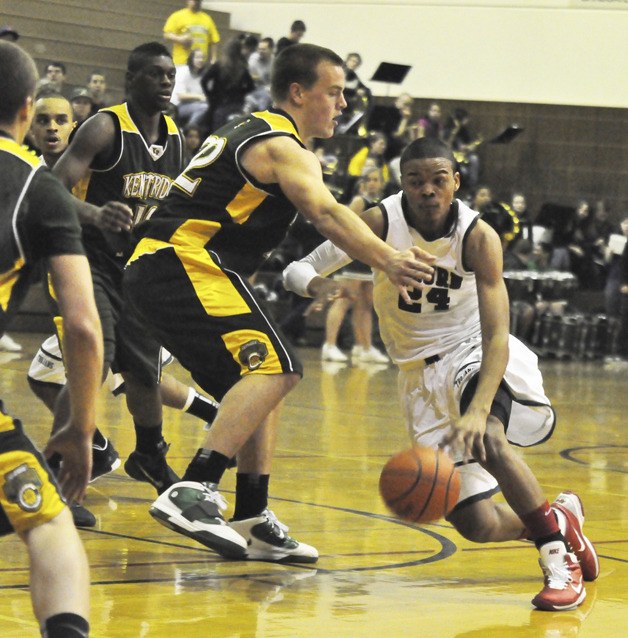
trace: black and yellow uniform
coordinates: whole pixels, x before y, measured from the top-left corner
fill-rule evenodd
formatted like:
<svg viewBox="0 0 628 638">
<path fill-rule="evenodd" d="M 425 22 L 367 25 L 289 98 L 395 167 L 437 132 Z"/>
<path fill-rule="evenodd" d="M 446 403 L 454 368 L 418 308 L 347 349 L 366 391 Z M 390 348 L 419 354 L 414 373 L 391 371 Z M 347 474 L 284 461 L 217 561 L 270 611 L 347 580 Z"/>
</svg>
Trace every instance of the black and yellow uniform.
<svg viewBox="0 0 628 638">
<path fill-rule="evenodd" d="M 170 117 L 163 115 L 159 142 L 149 146 L 133 119 L 127 102 L 99 111 L 112 117 L 117 130 L 116 144 L 110 157 L 90 166 L 91 172 L 86 188 L 85 201 L 100 207 L 108 201 L 121 201 L 133 210 L 133 225 L 151 216 L 158 204 L 170 191 L 174 179 L 182 168 L 182 142 L 177 126 Z M 107 232 L 87 224 L 83 230 L 83 238 L 92 274 L 97 308 L 102 324 L 105 349 L 104 353 L 105 367 L 111 367 L 114 372 L 132 372 L 149 385 L 156 383 L 160 373 L 159 346 L 133 314 L 125 311 L 122 294 L 122 280 L 123 268 L 135 245 L 133 234 L 125 232 L 117 233 Z"/>
<path fill-rule="evenodd" d="M 23 300 L 34 271 L 52 256 L 84 253 L 80 238 L 81 232 L 73 200 L 57 179 L 39 162 L 38 158 L 0 131 L 0 172 L 2 176 L 0 203 L 0 335 Z M 54 479 L 42 457 L 24 433 L 20 422 L 6 414 L 0 401 L 0 535 L 14 530 L 23 532 L 51 520 L 63 510 L 64 503 Z"/>
<path fill-rule="evenodd" d="M 272 136 L 289 136 L 303 146 L 294 122 L 286 113 L 274 110 L 254 113 L 232 121 L 208 138 L 182 174 L 177 178 L 170 194 L 152 218 L 135 230 L 141 239 L 127 267 L 124 284 L 129 298 L 160 341 L 190 372 L 199 385 L 219 399 L 245 374 L 302 373 L 302 367 L 294 351 L 258 298 L 247 279 L 261 264 L 266 254 L 281 242 L 296 214 L 295 208 L 276 184 L 262 184 L 246 171 L 240 160 L 243 152 L 253 144 Z"/>
</svg>

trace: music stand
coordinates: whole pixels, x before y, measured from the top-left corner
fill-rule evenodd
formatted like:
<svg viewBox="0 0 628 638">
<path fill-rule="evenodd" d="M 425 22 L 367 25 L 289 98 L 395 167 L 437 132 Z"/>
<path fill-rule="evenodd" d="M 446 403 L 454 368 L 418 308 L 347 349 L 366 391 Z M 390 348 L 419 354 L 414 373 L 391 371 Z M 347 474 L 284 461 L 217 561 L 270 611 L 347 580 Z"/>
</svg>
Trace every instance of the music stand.
<svg viewBox="0 0 628 638">
<path fill-rule="evenodd" d="M 389 85 L 392 84 L 401 84 L 404 80 L 412 66 L 385 62 L 381 62 L 371 78 L 371 81 L 383 82 Z"/>
<path fill-rule="evenodd" d="M 525 130 L 525 129 L 516 124 L 513 124 L 505 128 L 499 135 L 489 141 L 489 143 L 494 144 L 505 144 L 509 143 L 517 137 L 521 133 Z"/>
</svg>

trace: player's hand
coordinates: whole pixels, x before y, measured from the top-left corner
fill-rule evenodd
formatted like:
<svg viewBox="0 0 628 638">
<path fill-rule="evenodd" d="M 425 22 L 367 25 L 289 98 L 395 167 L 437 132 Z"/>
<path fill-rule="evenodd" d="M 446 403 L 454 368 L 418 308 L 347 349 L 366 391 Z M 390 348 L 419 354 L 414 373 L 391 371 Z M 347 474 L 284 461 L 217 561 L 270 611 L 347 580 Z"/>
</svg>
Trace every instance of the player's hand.
<svg viewBox="0 0 628 638">
<path fill-rule="evenodd" d="M 423 289 L 426 282 L 430 282 L 433 276 L 434 270 L 431 264 L 435 260 L 435 256 L 415 246 L 413 246 L 404 251 L 395 253 L 391 258 L 384 270 L 391 282 L 397 286 L 401 296 L 406 303 L 410 304 L 411 300 L 407 288 Z"/>
<path fill-rule="evenodd" d="M 63 494 L 69 502 L 81 502 L 84 497 L 91 476 L 92 464 L 92 433 L 68 424 L 58 430 L 49 440 L 44 452 L 47 459 L 55 453 L 62 455 L 63 459 L 58 477 L 58 481 Z"/>
<path fill-rule="evenodd" d="M 450 433 L 446 435 L 441 443 L 440 447 L 445 448 L 450 447 L 455 454 L 461 454 L 465 461 L 473 459 L 482 462 L 486 462 L 486 453 L 484 445 L 484 435 L 486 430 L 487 416 L 483 413 L 476 413 L 470 408 L 456 423 L 452 425 Z"/>
<path fill-rule="evenodd" d="M 133 214 L 131 208 L 122 202 L 111 201 L 97 208 L 94 214 L 93 224 L 102 230 L 113 232 L 131 231 L 132 226 Z"/>
<path fill-rule="evenodd" d="M 352 293 L 340 282 L 330 279 L 321 277 L 317 277 L 309 284 L 308 289 L 313 296 L 313 300 L 304 313 L 304 316 L 308 316 L 309 314 L 322 311 L 335 300 L 343 297 L 352 298 Z"/>
</svg>

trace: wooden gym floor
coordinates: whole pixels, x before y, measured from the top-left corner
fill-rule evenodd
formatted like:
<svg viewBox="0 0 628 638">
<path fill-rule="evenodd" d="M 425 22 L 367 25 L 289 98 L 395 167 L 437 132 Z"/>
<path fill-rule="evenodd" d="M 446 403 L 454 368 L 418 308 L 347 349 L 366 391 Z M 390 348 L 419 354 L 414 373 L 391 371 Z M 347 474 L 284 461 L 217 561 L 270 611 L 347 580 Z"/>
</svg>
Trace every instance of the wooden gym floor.
<svg viewBox="0 0 628 638">
<path fill-rule="evenodd" d="M 587 585 L 588 599 L 574 612 L 550 613 L 533 610 L 530 601 L 543 584 L 535 549 L 527 542 L 475 545 L 462 539 L 446 522 L 414 528 L 389 517 L 376 491 L 380 468 L 392 453 L 408 446 L 396 399 L 396 375 L 392 368 L 321 365 L 318 349 L 303 349 L 306 376 L 284 405 L 271 490 L 273 509 L 296 537 L 319 548 L 319 563 L 308 566 L 228 561 L 155 523 L 147 512 L 154 495 L 152 487 L 128 479 L 121 468 L 89 488 L 86 504 L 98 517 L 97 528 L 81 532 L 91 562 L 93 638 L 252 638 L 421 636 L 427 638 L 546 637 L 617 638 L 628 635 L 628 518 L 625 420 L 628 413 L 627 368 L 606 367 L 600 362 L 542 361 L 546 389 L 558 412 L 558 425 L 552 440 L 523 452 L 551 501 L 562 489 L 571 488 L 582 496 L 587 516 L 585 531 L 597 546 L 602 567 L 599 580 Z M 1 539 L 0 582 L 0 637 L 23 638 L 39 635 L 30 605 L 25 552 L 15 535 Z M 21 356 L 0 353 L 0 395 L 10 413 L 21 418 L 35 442 L 43 444 L 51 419 L 29 390 L 24 375 L 43 335 L 13 333 L 26 349 Z M 203 424 L 193 417 L 166 409 L 165 432 L 172 447 L 168 458 L 175 469 L 182 472 L 203 438 Z M 99 426 L 111 437 L 124 460 L 133 447 L 133 429 L 122 400 L 103 393 L 99 401 Z M 233 506 L 234 473 L 227 472 L 222 491 Z M 174 363 L 169 370 L 184 381 L 187 375 Z"/>
</svg>

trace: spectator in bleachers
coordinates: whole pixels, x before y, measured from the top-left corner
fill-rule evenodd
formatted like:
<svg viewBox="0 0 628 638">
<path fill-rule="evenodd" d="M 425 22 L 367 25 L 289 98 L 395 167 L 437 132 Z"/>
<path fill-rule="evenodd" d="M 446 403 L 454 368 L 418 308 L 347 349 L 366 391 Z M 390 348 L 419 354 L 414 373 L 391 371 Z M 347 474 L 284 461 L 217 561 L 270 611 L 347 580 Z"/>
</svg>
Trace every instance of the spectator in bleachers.
<svg viewBox="0 0 628 638">
<path fill-rule="evenodd" d="M 188 124 L 182 129 L 184 144 L 184 164 L 187 164 L 198 151 L 203 140 L 201 128 L 199 126 L 192 124 Z"/>
<path fill-rule="evenodd" d="M 607 258 L 606 251 L 610 235 L 614 232 L 620 232 L 620 228 L 616 227 L 610 220 L 610 206 L 606 200 L 600 199 L 595 202 L 591 224 L 590 235 L 592 243 L 592 257 L 597 289 L 603 289 L 607 274 Z"/>
<path fill-rule="evenodd" d="M 38 83 L 37 92 L 44 88 L 55 91 L 63 95 L 64 97 L 69 98 L 72 91 L 75 87 L 67 83 L 66 78 L 66 67 L 64 63 L 59 61 L 51 61 L 45 65 L 45 75 Z"/>
<path fill-rule="evenodd" d="M 361 137 L 366 137 L 368 122 L 373 105 L 372 92 L 360 79 L 356 71 L 362 65 L 362 59 L 360 54 L 356 52 L 350 52 L 344 60 L 345 85 L 343 93 L 347 105 L 342 114 L 338 119 L 337 134 L 356 134 Z"/>
<path fill-rule="evenodd" d="M 471 208 L 479 212 L 481 218 L 493 228 L 498 234 L 502 243 L 502 248 L 505 252 L 510 244 L 518 238 L 520 234 L 519 219 L 510 206 L 496 200 L 493 196 L 491 188 L 485 185 L 481 185 L 475 191 Z"/>
<path fill-rule="evenodd" d="M 178 68 L 171 100 L 177 108 L 177 122 L 181 127 L 187 124 L 200 125 L 208 110 L 208 102 L 202 87 L 201 80 L 207 68 L 207 58 L 201 49 L 195 49 L 190 52 L 187 63 L 184 67 Z"/>
<path fill-rule="evenodd" d="M 474 134 L 469 125 L 470 119 L 470 113 L 465 108 L 456 108 L 451 116 L 449 116 L 444 126 L 443 138 L 451 147 L 458 165 L 458 170 L 461 176 L 461 184 L 464 188 L 472 190 L 478 186 L 480 174 L 480 158 L 476 151 L 477 147 L 482 143 L 482 136 Z"/>
<path fill-rule="evenodd" d="M 521 230 L 521 238 L 532 242 L 533 240 L 532 229 L 533 221 L 529 210 L 528 210 L 526 197 L 524 193 L 520 192 L 514 192 L 511 197 L 510 206 L 518 218 Z"/>
<path fill-rule="evenodd" d="M 242 113 L 244 108 L 244 102 L 246 95 L 254 89 L 254 83 L 248 70 L 248 64 L 242 53 L 240 39 L 234 38 L 226 44 L 218 61 L 210 65 L 201 78 L 201 85 L 207 99 L 209 106 L 205 121 L 210 132 L 214 131 L 224 124 L 230 119 Z"/>
<path fill-rule="evenodd" d="M 417 122 L 415 131 L 412 132 L 413 137 L 418 138 L 426 137 L 438 139 L 442 139 L 443 135 L 443 125 L 441 120 L 442 114 L 440 105 L 436 102 L 432 102 L 429 106 L 428 111 Z"/>
<path fill-rule="evenodd" d="M 608 319 L 618 323 L 617 336 L 617 341 L 614 352 L 611 352 L 610 361 L 628 361 L 628 298 L 628 215 L 625 215 L 620 224 L 621 233 L 612 233 L 607 250 L 607 257 L 608 271 L 604 290 L 605 296 L 605 309 Z"/>
<path fill-rule="evenodd" d="M 269 37 L 265 37 L 259 43 L 256 51 L 254 51 L 248 59 L 248 66 L 249 72 L 255 84 L 254 90 L 245 97 L 245 112 L 251 112 L 265 110 L 269 108 L 272 104 L 272 100 L 270 92 L 270 80 L 272 63 L 274 59 L 274 43 L 273 39 Z"/>
<path fill-rule="evenodd" d="M 334 276 L 341 282 L 347 294 L 332 301 L 327 312 L 325 326 L 325 341 L 321 350 L 322 361 L 345 362 L 350 358 L 338 348 L 338 338 L 342 324 L 347 313 L 351 308 L 351 323 L 353 334 L 353 346 L 351 352 L 351 362 L 388 364 L 389 358 L 372 344 L 373 323 L 373 274 L 370 267 L 355 259 Z M 364 168 L 358 183 L 358 191 L 349 204 L 349 208 L 359 215 L 381 202 L 384 191 L 384 183 L 381 170 L 377 165 Z"/>
<path fill-rule="evenodd" d="M 620 287 L 619 291 L 621 296 L 620 303 L 620 326 L 618 338 L 618 355 L 623 362 L 628 362 L 628 241 L 624 246 L 620 264 Z M 626 233 L 624 225 L 622 227 L 624 230 L 624 234 Z"/>
<path fill-rule="evenodd" d="M 364 105 L 364 101 L 368 105 L 372 98 L 372 92 L 361 80 L 357 73 L 358 68 L 362 65 L 362 59 L 360 54 L 356 52 L 352 52 L 347 55 L 344 64 L 345 79 L 344 96 L 348 106 L 346 110 L 365 110 Z"/>
<path fill-rule="evenodd" d="M 201 0 L 185 0 L 186 7 L 174 12 L 167 18 L 163 30 L 164 39 L 172 44 L 172 55 L 177 71 L 187 65 L 188 57 L 192 50 L 199 49 L 204 53 L 206 59 L 213 64 L 217 59 L 217 46 L 220 40 L 220 35 L 212 18 L 201 9 Z"/>
<path fill-rule="evenodd" d="M 297 44 L 300 42 L 306 31 L 306 24 L 301 20 L 295 20 L 291 25 L 289 35 L 279 38 L 276 45 L 276 54 L 278 54 L 285 48 L 292 45 Z"/>
<path fill-rule="evenodd" d="M 358 151 L 350 158 L 347 170 L 348 177 L 345 189 L 344 198 L 348 202 L 356 195 L 355 188 L 365 168 L 377 168 L 381 170 L 384 186 L 388 183 L 390 176 L 389 170 L 385 159 L 385 155 L 387 147 L 387 141 L 386 137 L 383 133 L 375 131 L 370 133 L 367 139 L 367 145 L 362 148 Z"/>
<path fill-rule="evenodd" d="M 581 200 L 577 206 L 573 220 L 554 229 L 554 251 L 552 259 L 553 266 L 557 269 L 570 270 L 577 276 L 580 288 L 589 290 L 594 289 L 600 289 L 598 269 L 594 261 L 595 246 L 598 238 L 594 218 L 594 214 L 588 202 Z M 563 257 L 562 240 L 563 234 L 570 239 L 567 243 L 568 257 Z M 559 259 L 566 260 L 564 264 Z"/>
<path fill-rule="evenodd" d="M 259 38 L 252 34 L 246 34 L 240 36 L 242 54 L 247 61 L 247 63 L 252 54 L 257 51 L 259 44 Z"/>
<path fill-rule="evenodd" d="M 388 136 L 388 157 L 395 157 L 400 156 L 404 148 L 412 141 L 411 122 L 413 115 L 413 107 L 414 99 L 409 93 L 402 93 L 396 99 L 394 105 L 397 111 L 395 121 L 391 122 L 392 126 Z"/>
<path fill-rule="evenodd" d="M 79 128 L 83 123 L 88 118 L 92 115 L 93 101 L 90 91 L 85 87 L 77 87 L 72 92 L 69 99 L 74 115 L 74 119 L 76 123 L 75 130 Z"/>
<path fill-rule="evenodd" d="M 100 70 L 92 70 L 88 77 L 86 86 L 92 96 L 92 114 L 96 113 L 99 109 L 112 105 L 113 101 L 107 93 L 107 86 L 105 74 Z"/>
</svg>

